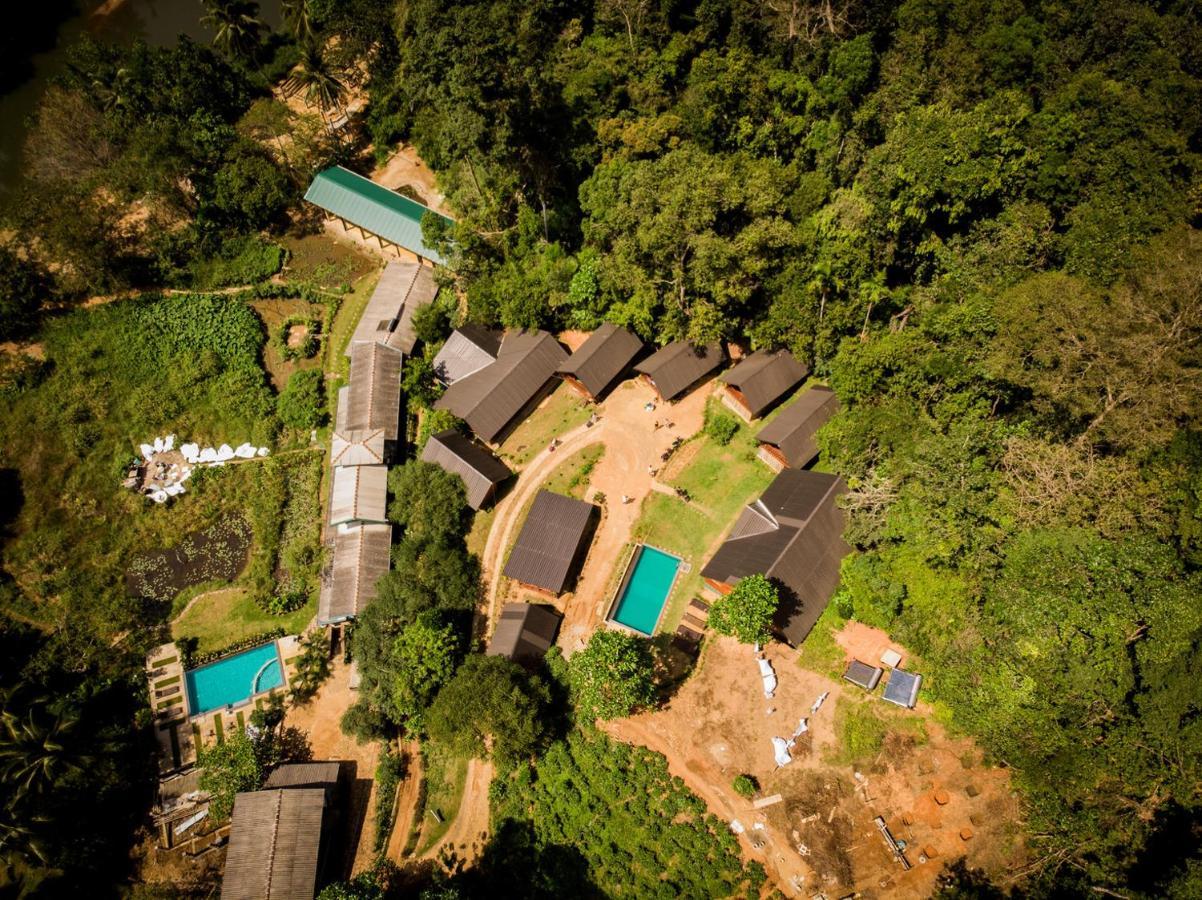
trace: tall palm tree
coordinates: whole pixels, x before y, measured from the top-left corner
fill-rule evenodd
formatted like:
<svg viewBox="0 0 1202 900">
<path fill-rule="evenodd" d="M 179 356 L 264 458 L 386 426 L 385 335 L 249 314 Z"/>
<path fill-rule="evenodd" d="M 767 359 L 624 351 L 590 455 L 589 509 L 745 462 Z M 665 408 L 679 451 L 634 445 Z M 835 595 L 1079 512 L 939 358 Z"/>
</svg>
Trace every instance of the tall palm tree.
<svg viewBox="0 0 1202 900">
<path fill-rule="evenodd" d="M 259 6 L 255 0 L 203 0 L 207 11 L 200 22 L 214 30 L 213 44 L 231 58 L 248 59 L 253 56 L 260 43 L 260 32 L 265 28 L 258 18 Z"/>
<path fill-rule="evenodd" d="M 304 44 L 312 41 L 313 33 L 308 0 L 282 0 L 281 7 L 283 21 L 291 34 L 298 42 Z"/>
<path fill-rule="evenodd" d="M 338 76 L 319 46 L 313 42 L 308 42 L 303 47 L 298 71 L 294 77 L 299 85 L 305 90 L 306 99 L 319 107 L 325 120 L 330 109 L 341 110 L 347 91 L 346 85 Z"/>
<path fill-rule="evenodd" d="M 19 704 L 24 710 L 13 709 L 18 705 L 11 695 L 5 699 L 4 709 L 0 713 L 0 778 L 10 798 L 10 806 L 47 791 L 66 771 L 80 769 L 86 760 L 74 754 L 72 739 L 80 720 L 73 711 L 56 708 L 45 698 Z"/>
</svg>

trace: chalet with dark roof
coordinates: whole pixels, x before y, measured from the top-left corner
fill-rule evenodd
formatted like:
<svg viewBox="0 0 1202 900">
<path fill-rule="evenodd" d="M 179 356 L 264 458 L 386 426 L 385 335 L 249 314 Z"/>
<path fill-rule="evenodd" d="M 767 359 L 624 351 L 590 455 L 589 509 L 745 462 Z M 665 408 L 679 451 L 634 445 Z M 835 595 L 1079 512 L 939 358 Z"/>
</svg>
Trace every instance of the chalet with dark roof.
<svg viewBox="0 0 1202 900">
<path fill-rule="evenodd" d="M 435 377 L 447 387 L 483 369 L 496 361 L 502 342 L 502 333 L 470 323 L 455 329 L 434 358 L 433 365 Z"/>
<path fill-rule="evenodd" d="M 512 602 L 505 605 L 486 651 L 488 655 L 499 655 L 524 665 L 533 666 L 541 662 L 546 652 L 554 642 L 562 618 L 561 614 L 552 607 L 544 605 Z"/>
<path fill-rule="evenodd" d="M 606 322 L 595 330 L 589 337 L 560 367 L 557 374 L 588 400 L 597 401 L 623 377 L 629 372 L 632 365 L 645 349 L 643 341 L 627 330 Z"/>
<path fill-rule="evenodd" d="M 493 362 L 453 382 L 434 406 L 446 410 L 466 421 L 476 435 L 487 443 L 497 443 L 548 394 L 555 384 L 555 372 L 566 359 L 567 354 L 552 335 L 544 331 L 513 331 L 506 333 Z"/>
<path fill-rule="evenodd" d="M 558 595 L 569 588 L 587 551 L 595 524 L 596 507 L 586 502 L 541 489 L 535 499 L 503 571 L 504 575 L 530 588 L 552 595 Z"/>
<path fill-rule="evenodd" d="M 761 416 L 786 398 L 809 374 L 809 368 L 787 351 L 771 351 L 758 350 L 741 361 L 720 378 L 726 387 L 723 393 L 723 402 L 747 422 Z"/>
<path fill-rule="evenodd" d="M 719 343 L 715 342 L 699 347 L 685 341 L 676 341 L 666 345 L 636 365 L 635 369 L 654 390 L 662 401 L 669 401 L 679 396 L 721 366 L 725 358 L 724 351 Z"/>
<path fill-rule="evenodd" d="M 422 460 L 439 466 L 446 471 L 459 476 L 465 484 L 468 505 L 474 510 L 479 510 L 493 501 L 497 487 L 511 476 L 511 471 L 495 456 L 488 450 L 458 431 L 451 429 L 430 436 L 421 455 Z"/>
<path fill-rule="evenodd" d="M 838 476 L 790 468 L 781 472 L 760 498 L 746 507 L 720 548 L 700 573 L 708 588 L 720 594 L 728 594 L 742 578 L 761 573 L 778 585 L 782 597 L 774 627 L 787 642 L 796 647 L 809 633 L 839 584 L 841 559 L 851 550 L 843 541 L 844 514 L 835 501 L 844 488 Z"/>
<path fill-rule="evenodd" d="M 798 398 L 779 413 L 773 421 L 763 427 L 757 435 L 760 459 L 777 471 L 783 468 L 802 468 L 813 462 L 818 456 L 818 448 L 815 438 L 817 430 L 827 422 L 838 409 L 838 401 L 833 391 L 824 386 L 815 386 L 799 394 Z"/>
</svg>

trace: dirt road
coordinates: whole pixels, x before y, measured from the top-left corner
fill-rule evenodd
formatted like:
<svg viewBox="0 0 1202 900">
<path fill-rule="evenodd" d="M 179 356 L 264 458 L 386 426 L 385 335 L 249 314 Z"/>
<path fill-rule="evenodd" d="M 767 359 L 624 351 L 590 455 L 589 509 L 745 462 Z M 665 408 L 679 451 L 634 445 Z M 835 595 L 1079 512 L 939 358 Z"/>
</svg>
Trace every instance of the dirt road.
<svg viewBox="0 0 1202 900">
<path fill-rule="evenodd" d="M 388 859 L 400 864 L 402 852 L 406 846 L 409 834 L 412 829 L 418 796 L 423 774 L 419 744 L 415 741 L 409 741 L 400 749 L 408 755 L 408 769 L 405 779 L 399 786 L 395 806 L 395 816 L 389 841 L 385 851 Z"/>
<path fill-rule="evenodd" d="M 464 790 L 460 807 L 444 836 L 421 856 L 427 859 L 438 859 L 444 850 L 449 850 L 460 860 L 469 864 L 476 859 L 486 843 L 489 824 L 489 788 L 495 772 L 492 762 L 473 759 L 468 762 Z"/>
</svg>

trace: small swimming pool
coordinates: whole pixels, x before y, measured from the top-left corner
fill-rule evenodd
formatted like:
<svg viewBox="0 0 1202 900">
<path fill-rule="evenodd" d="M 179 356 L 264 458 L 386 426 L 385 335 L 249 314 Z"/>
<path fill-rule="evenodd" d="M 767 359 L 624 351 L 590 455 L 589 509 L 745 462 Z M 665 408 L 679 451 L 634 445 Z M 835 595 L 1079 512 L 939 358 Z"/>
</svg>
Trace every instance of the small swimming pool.
<svg viewBox="0 0 1202 900">
<path fill-rule="evenodd" d="M 244 651 L 185 673 L 189 705 L 189 714 L 194 716 L 230 705 L 240 704 L 254 695 L 284 685 L 283 672 L 275 641 Z"/>
<path fill-rule="evenodd" d="M 653 634 L 677 574 L 680 563 L 679 558 L 647 545 L 639 545 L 635 551 L 610 616 L 611 620 L 649 637 Z"/>
</svg>

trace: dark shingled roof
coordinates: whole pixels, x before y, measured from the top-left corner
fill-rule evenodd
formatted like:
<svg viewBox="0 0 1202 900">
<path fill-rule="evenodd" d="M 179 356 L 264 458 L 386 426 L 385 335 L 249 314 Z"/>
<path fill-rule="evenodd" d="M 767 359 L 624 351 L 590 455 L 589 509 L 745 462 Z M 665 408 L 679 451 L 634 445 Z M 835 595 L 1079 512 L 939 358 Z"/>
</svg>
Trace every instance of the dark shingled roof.
<svg viewBox="0 0 1202 900">
<path fill-rule="evenodd" d="M 452 429 L 430 436 L 421 456 L 422 460 L 439 466 L 449 473 L 458 475 L 464 480 L 468 505 L 478 511 L 486 501 L 492 488 L 509 478 L 512 473 L 497 457 L 465 435 Z"/>
<path fill-rule="evenodd" d="M 898 669 L 894 669 L 891 673 L 883 694 L 883 699 L 900 706 L 911 709 L 915 705 L 923 676 Z"/>
<path fill-rule="evenodd" d="M 239 793 L 235 799 L 221 895 L 224 900 L 312 900 L 316 892 L 323 817 L 327 792 L 321 788 L 290 788 Z"/>
<path fill-rule="evenodd" d="M 746 506 L 722 546 L 701 572 L 702 577 L 733 586 L 743 577 L 760 573 L 784 586 L 776 626 L 790 644 L 796 646 L 807 636 L 838 585 L 841 559 L 850 551 L 842 538 L 844 518 L 835 501 L 844 486 L 838 476 L 789 468 L 779 473 L 760 499 Z"/>
<path fill-rule="evenodd" d="M 595 507 L 588 503 L 540 489 L 533 503 L 503 572 L 506 577 L 558 594 L 564 590 L 584 543 L 588 536 L 590 523 Z"/>
<path fill-rule="evenodd" d="M 601 394 L 620 376 L 624 373 L 644 347 L 643 341 L 627 330 L 606 322 L 598 328 L 568 359 L 557 371 L 562 375 L 571 375 L 585 387 L 594 399 Z"/>
<path fill-rule="evenodd" d="M 843 675 L 844 679 L 863 688 L 868 691 L 872 691 L 878 683 L 882 675 L 882 669 L 869 665 L 858 660 L 853 660 L 847 667 Z"/>
<path fill-rule="evenodd" d="M 499 655 L 524 664 L 535 663 L 541 660 L 554 641 L 562 616 L 550 606 L 512 602 L 505 605 L 487 649 L 487 655 Z"/>
<path fill-rule="evenodd" d="M 670 400 L 722 364 L 724 355 L 721 345 L 715 341 L 701 348 L 684 341 L 675 341 L 661 348 L 652 355 L 635 366 L 636 371 L 649 376 L 663 400 Z"/>
<path fill-rule="evenodd" d="M 470 323 L 455 329 L 434 358 L 433 366 L 436 377 L 444 384 L 448 386 L 492 364 L 500 351 L 502 339 L 501 333 Z"/>
<path fill-rule="evenodd" d="M 382 344 L 361 342 L 352 345 L 345 421 L 337 423 L 341 433 L 383 430 L 386 441 L 395 441 L 398 436 L 400 413 L 400 376 L 403 355 L 400 351 Z"/>
<path fill-rule="evenodd" d="M 814 438 L 816 431 L 831 418 L 838 408 L 837 396 L 827 387 L 815 386 L 803 393 L 758 433 L 757 437 L 760 442 L 772 445 L 779 449 L 791 468 L 800 468 L 806 466 L 819 454 Z"/>
<path fill-rule="evenodd" d="M 738 390 L 742 396 L 753 418 L 758 417 L 804 380 L 809 373 L 809 368 L 787 351 L 774 351 L 759 350 L 741 361 L 720 379 L 727 385 Z"/>
<path fill-rule="evenodd" d="M 552 335 L 543 331 L 512 331 L 505 335 L 495 362 L 453 383 L 436 403 L 436 408 L 450 411 L 465 421 L 480 438 L 490 442 L 505 430 L 506 426 L 543 390 L 567 355 Z"/>
<path fill-rule="evenodd" d="M 411 324 L 415 310 L 433 301 L 437 291 L 432 269 L 419 263 L 394 260 L 387 264 L 358 323 L 346 352 L 350 356 L 353 345 L 360 342 L 378 342 L 400 350 L 407 355 L 412 353 L 416 342 L 416 335 Z"/>
</svg>

